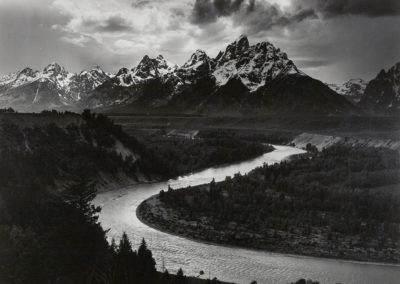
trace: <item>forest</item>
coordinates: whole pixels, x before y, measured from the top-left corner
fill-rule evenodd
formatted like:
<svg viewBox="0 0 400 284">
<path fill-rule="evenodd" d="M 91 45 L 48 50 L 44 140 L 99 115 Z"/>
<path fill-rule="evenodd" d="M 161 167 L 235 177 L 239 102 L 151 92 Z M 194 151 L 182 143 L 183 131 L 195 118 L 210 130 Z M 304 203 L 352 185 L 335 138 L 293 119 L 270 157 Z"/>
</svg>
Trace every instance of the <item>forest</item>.
<svg viewBox="0 0 400 284">
<path fill-rule="evenodd" d="M 400 182 L 400 158 L 398 152 L 382 148 L 354 148 L 349 146 L 337 145 L 319 152 L 314 146 L 307 145 L 308 154 L 299 156 L 288 161 L 273 165 L 265 165 L 244 176 L 238 175 L 219 183 L 212 182 L 207 185 L 184 189 L 161 191 L 159 197 L 161 204 L 175 214 L 182 222 L 170 223 L 159 216 L 152 216 L 154 222 L 167 230 L 191 232 L 185 234 L 206 240 L 243 246 L 295 253 L 368 260 L 400 262 L 400 194 L 398 190 Z M 195 221 L 197 226 L 185 228 L 183 220 L 187 222 Z"/>
<path fill-rule="evenodd" d="M 161 130 L 134 132 L 135 137 L 150 150 L 159 161 L 163 161 L 165 167 L 169 169 L 169 174 L 174 177 L 201 170 L 209 167 L 238 162 L 254 158 L 273 150 L 272 146 L 263 144 L 267 142 L 260 139 L 251 139 L 257 137 L 252 137 L 234 136 L 230 135 L 225 137 L 225 131 L 221 130 L 216 131 L 211 135 L 203 135 L 201 131 L 194 139 L 176 136 L 169 136 L 165 128 Z"/>
<path fill-rule="evenodd" d="M 202 283 L 186 277 L 182 270 L 176 275 L 156 272 L 154 259 L 144 240 L 138 249 L 134 250 L 127 235 L 123 234 L 118 242 L 112 241 L 110 245 L 106 238 L 106 232 L 98 222 L 98 213 L 102 209 L 91 204 L 96 194 L 96 178 L 98 171 L 112 175 L 120 171 L 132 176 L 139 171 L 149 174 L 162 175 L 168 173 L 161 167 L 153 166 L 151 153 L 134 138 L 124 133 L 120 127 L 104 116 L 96 115 L 87 111 L 82 114 L 82 122 L 78 125 L 71 125 L 63 129 L 52 123 L 46 126 L 22 127 L 2 119 L 0 126 L 0 283 L 10 284 L 27 283 L 69 283 L 113 283 L 117 284 L 146 283 Z M 140 159 L 134 160 L 131 156 L 124 157 L 115 151 L 115 144 L 117 140 L 121 142 L 134 153 L 140 154 Z M 50 115 L 63 115 L 55 112 Z"/>
<path fill-rule="evenodd" d="M 263 131 L 259 132 L 251 129 L 243 129 L 239 131 L 236 129 L 203 129 L 199 131 L 197 136 L 200 138 L 214 138 L 240 140 L 255 142 L 264 143 L 283 145 L 289 144 L 293 139 L 297 135 L 292 131 L 285 131 L 271 130 L 267 132 Z"/>
</svg>

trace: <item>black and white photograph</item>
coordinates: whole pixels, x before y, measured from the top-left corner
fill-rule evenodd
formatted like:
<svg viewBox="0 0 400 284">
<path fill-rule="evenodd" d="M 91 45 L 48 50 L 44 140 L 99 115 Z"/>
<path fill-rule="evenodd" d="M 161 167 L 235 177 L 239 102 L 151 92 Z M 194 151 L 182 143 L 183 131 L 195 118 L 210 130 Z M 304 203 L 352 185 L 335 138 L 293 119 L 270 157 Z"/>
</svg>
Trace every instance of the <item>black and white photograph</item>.
<svg viewBox="0 0 400 284">
<path fill-rule="evenodd" d="M 0 284 L 400 284 L 400 0 L 0 0 Z"/>
</svg>

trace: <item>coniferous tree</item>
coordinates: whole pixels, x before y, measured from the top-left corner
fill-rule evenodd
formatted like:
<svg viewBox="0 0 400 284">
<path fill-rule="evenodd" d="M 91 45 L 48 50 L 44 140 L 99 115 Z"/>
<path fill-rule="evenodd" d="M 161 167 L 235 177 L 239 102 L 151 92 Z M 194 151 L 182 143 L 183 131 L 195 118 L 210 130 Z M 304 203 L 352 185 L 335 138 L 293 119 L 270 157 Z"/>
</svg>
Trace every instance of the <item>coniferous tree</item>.
<svg viewBox="0 0 400 284">
<path fill-rule="evenodd" d="M 66 203 L 77 209 L 86 216 L 88 221 L 95 223 L 98 218 L 97 213 L 101 212 L 101 208 L 97 206 L 94 206 L 91 202 L 96 196 L 97 191 L 94 183 L 90 181 L 87 177 L 83 176 L 78 178 L 64 187 L 63 196 Z"/>
<path fill-rule="evenodd" d="M 147 278 L 153 278 L 156 271 L 155 267 L 156 263 L 152 255 L 152 252 L 147 248 L 147 244 L 143 238 L 140 246 L 138 250 L 138 260 L 142 277 Z"/>
</svg>

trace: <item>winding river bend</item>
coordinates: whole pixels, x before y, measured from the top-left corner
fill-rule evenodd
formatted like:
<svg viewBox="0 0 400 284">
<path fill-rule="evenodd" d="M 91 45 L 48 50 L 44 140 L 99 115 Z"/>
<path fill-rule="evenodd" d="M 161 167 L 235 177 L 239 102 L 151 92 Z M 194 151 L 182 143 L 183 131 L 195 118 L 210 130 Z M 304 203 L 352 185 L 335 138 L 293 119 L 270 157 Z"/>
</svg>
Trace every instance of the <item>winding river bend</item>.
<svg viewBox="0 0 400 284">
<path fill-rule="evenodd" d="M 134 248 L 138 246 L 142 238 L 145 238 L 154 255 L 160 270 L 163 263 L 170 272 L 176 272 L 179 268 L 183 269 L 186 275 L 198 275 L 200 269 L 204 271 L 206 277 L 216 277 L 221 280 L 239 283 L 250 283 L 253 279 L 260 283 L 286 283 L 295 281 L 301 278 L 309 278 L 320 281 L 320 283 L 383 283 L 390 284 L 399 283 L 400 275 L 400 266 L 396 265 L 375 264 L 288 255 L 203 243 L 190 240 L 158 231 L 140 222 L 136 216 L 136 208 L 141 202 L 171 185 L 172 189 L 202 184 L 210 182 L 214 177 L 216 181 L 223 181 L 226 176 L 232 176 L 236 173 L 244 174 L 265 163 L 272 164 L 296 154 L 303 153 L 301 149 L 285 146 L 275 146 L 276 150 L 249 161 L 217 168 L 211 168 L 173 180 L 149 184 L 140 184 L 99 194 L 95 200 L 96 204 L 102 206 L 102 211 L 99 219 L 104 229 L 110 229 L 108 236 L 117 239 L 125 231 L 133 242 Z"/>
</svg>

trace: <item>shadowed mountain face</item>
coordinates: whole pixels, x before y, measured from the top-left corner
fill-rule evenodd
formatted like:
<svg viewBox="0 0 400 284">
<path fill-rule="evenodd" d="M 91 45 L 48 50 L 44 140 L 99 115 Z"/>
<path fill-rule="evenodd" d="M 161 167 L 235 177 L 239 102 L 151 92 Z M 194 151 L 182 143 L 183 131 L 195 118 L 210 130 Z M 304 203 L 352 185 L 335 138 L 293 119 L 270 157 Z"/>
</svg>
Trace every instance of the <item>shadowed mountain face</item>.
<svg viewBox="0 0 400 284">
<path fill-rule="evenodd" d="M 323 84 L 300 71 L 284 52 L 267 42 L 262 42 L 251 46 L 246 36 L 241 36 L 238 40 L 228 45 L 225 50 L 220 52 L 216 58 L 210 58 L 203 50 L 197 50 L 186 63 L 179 67 L 167 62 L 161 55 L 153 59 L 145 56 L 137 67 L 130 70 L 123 68 L 112 78 L 87 95 L 81 102 L 81 107 L 101 108 L 118 112 L 179 113 L 226 114 L 233 115 L 248 114 L 250 110 L 252 114 L 303 113 L 314 111 L 325 114 L 336 114 L 355 111 L 354 107 L 343 98 Z"/>
<path fill-rule="evenodd" d="M 387 71 L 383 70 L 378 74 L 376 78 L 369 82 L 365 90 L 365 92 L 360 102 L 360 106 L 370 112 L 381 113 L 400 113 L 400 61 Z"/>
<path fill-rule="evenodd" d="M 154 58 L 144 56 L 137 66 L 131 69 L 121 68 L 115 76 L 110 76 L 98 68 L 78 74 L 69 73 L 57 64 L 51 64 L 42 72 L 26 69 L 16 74 L 4 77 L 0 81 L 0 105 L 6 107 L 14 107 L 20 110 L 37 110 L 49 108 L 73 108 L 78 109 L 89 108 L 115 112 L 159 113 L 197 113 L 213 115 L 272 114 L 334 114 L 353 113 L 357 110 L 343 97 L 338 95 L 327 86 L 300 71 L 284 52 L 267 42 L 250 45 L 247 37 L 242 36 L 229 45 L 214 58 L 210 58 L 204 51 L 198 50 L 180 67 L 170 63 L 161 55 Z"/>
</svg>

